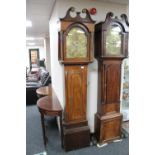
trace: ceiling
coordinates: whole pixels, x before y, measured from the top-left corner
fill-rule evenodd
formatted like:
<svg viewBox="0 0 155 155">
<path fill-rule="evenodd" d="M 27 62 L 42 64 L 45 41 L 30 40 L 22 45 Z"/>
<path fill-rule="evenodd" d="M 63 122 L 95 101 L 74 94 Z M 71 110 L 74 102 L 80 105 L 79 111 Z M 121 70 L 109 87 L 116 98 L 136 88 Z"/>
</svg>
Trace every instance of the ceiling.
<svg viewBox="0 0 155 155">
<path fill-rule="evenodd" d="M 26 20 L 31 20 L 32 22 L 32 27 L 27 27 L 26 30 L 26 37 L 32 37 L 35 39 L 28 40 L 26 41 L 27 45 L 28 46 L 29 46 L 28 43 L 35 42 L 35 45 L 38 46 L 43 46 L 44 44 L 44 39 L 45 37 L 49 37 L 49 19 L 50 19 L 53 7 L 56 0 L 26 0 Z M 128 4 L 129 2 L 129 0 L 91 0 L 94 1 L 107 2 L 123 4 Z"/>
<path fill-rule="evenodd" d="M 28 43 L 35 43 L 35 46 L 43 46 L 44 44 L 44 39 L 45 37 L 49 37 L 49 25 L 48 27 L 50 16 L 51 16 L 52 8 L 54 4 L 55 0 L 26 0 L 26 20 L 28 20 L 32 21 L 32 27 L 27 27 L 26 30 L 26 37 L 31 37 L 30 40 L 27 40 L 26 43 L 27 46 L 34 46 L 32 45 L 28 45 Z M 33 36 L 33 40 L 32 38 Z"/>
<path fill-rule="evenodd" d="M 50 18 L 53 5 L 55 0 L 26 0 L 26 19 L 32 21 L 32 27 L 27 29 L 26 33 L 27 37 L 44 37 L 48 36 L 48 22 Z"/>
</svg>

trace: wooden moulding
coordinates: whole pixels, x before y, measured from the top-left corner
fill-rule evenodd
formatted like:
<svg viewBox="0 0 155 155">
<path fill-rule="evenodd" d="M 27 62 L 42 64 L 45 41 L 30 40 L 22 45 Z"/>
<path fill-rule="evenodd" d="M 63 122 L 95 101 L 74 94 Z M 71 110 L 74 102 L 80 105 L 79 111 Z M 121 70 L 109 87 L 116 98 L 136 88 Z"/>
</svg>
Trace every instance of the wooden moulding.
<svg viewBox="0 0 155 155">
<path fill-rule="evenodd" d="M 116 59 L 122 60 L 127 57 L 128 57 L 128 41 L 129 29 L 129 25 L 127 17 L 125 14 L 123 14 L 120 16 L 121 18 L 120 20 L 116 15 L 115 18 L 112 12 L 108 12 L 110 13 L 107 13 L 106 18 L 104 22 L 100 22 L 95 25 L 95 57 L 98 59 L 102 59 L 107 60 L 105 59 L 118 60 Z M 119 26 L 121 29 L 121 36 L 122 42 L 121 53 L 118 55 L 113 55 L 115 56 L 110 55 L 106 55 L 106 47 L 105 49 L 106 41 L 106 33 L 107 29 L 111 24 L 115 24 Z"/>
<path fill-rule="evenodd" d="M 120 104 L 118 103 L 112 103 L 108 104 L 98 104 L 98 114 L 104 116 L 102 115 L 106 115 L 106 114 L 111 112 L 111 113 L 115 112 L 119 113 L 120 111 Z"/>
<path fill-rule="evenodd" d="M 59 42 L 58 59 L 59 61 L 64 64 L 81 64 L 87 64 L 93 62 L 94 58 L 94 49 L 93 45 L 94 31 L 94 24 L 90 23 L 73 22 L 69 22 L 69 23 L 65 21 L 64 23 L 62 20 L 61 25 L 62 29 L 61 30 L 59 33 Z M 85 32 L 87 40 L 87 56 L 82 58 L 67 58 L 66 55 L 66 38 L 71 29 L 75 27 L 78 27 L 82 29 Z"/>
<path fill-rule="evenodd" d="M 93 53 L 94 47 L 93 48 L 94 40 L 94 25 L 95 21 L 92 20 L 88 10 L 83 8 L 82 12 L 75 12 L 75 8 L 71 6 L 68 10 L 65 17 L 60 19 L 61 28 L 59 34 L 59 50 L 58 59 L 60 63 L 64 64 L 65 89 L 65 105 L 64 109 L 63 136 L 63 144 L 65 151 L 68 151 L 76 149 L 85 147 L 90 145 L 90 131 L 87 120 L 86 116 L 87 108 L 87 67 L 89 63 L 93 62 L 94 56 L 94 51 Z M 67 54 L 68 50 L 67 41 L 67 37 L 73 28 L 78 28 L 82 30 L 86 36 L 87 42 L 85 46 L 86 50 L 86 54 L 83 56 L 76 56 L 68 57 Z M 75 39 L 75 46 L 78 40 Z M 85 17 L 80 16 L 84 13 Z M 78 51 L 75 48 L 74 52 Z M 72 16 L 72 12 L 74 15 L 76 16 Z"/>
<path fill-rule="evenodd" d="M 64 18 L 60 18 L 60 25 L 59 38 L 58 36 L 59 42 L 58 59 L 60 63 L 65 64 L 71 64 L 69 65 L 78 64 L 87 64 L 93 62 L 94 58 L 94 49 L 93 45 L 94 41 L 94 25 L 95 21 L 92 20 L 88 10 L 84 8 L 83 10 L 82 8 L 82 12 L 76 12 L 74 7 L 72 7 L 68 9 L 68 10 L 65 17 Z M 71 29 L 77 27 L 83 30 L 85 33 L 87 40 L 87 56 L 85 57 L 66 58 L 66 38 Z M 74 15 L 76 16 L 71 17 L 71 12 L 76 14 Z M 81 14 L 85 14 L 85 17 L 82 17 Z"/>
<path fill-rule="evenodd" d="M 90 144 L 90 130 L 88 125 L 88 121 L 86 119 L 86 97 L 87 91 L 86 87 L 87 81 L 87 65 L 65 65 L 65 88 L 66 102 L 64 115 L 63 130 L 63 139 L 64 149 L 65 151 L 69 151 L 89 146 Z"/>
<path fill-rule="evenodd" d="M 61 24 L 61 30 L 64 31 L 69 27 L 67 26 L 69 26 L 75 22 L 70 22 L 62 21 Z M 90 23 L 81 23 L 86 26 L 90 32 L 94 32 L 94 24 Z"/>
<path fill-rule="evenodd" d="M 60 19 L 60 21 L 75 22 L 80 21 L 86 23 L 84 22 L 89 23 L 94 23 L 96 22 L 92 20 L 88 10 L 86 8 L 82 9 L 82 13 L 85 13 L 85 18 L 83 18 L 80 16 L 81 12 L 75 12 L 75 7 L 74 9 L 74 7 L 70 7 L 67 12 L 65 17 Z M 74 17 L 71 16 L 70 13 L 73 12 L 77 13 L 76 14 L 76 16 Z"/>
<path fill-rule="evenodd" d="M 122 118 L 122 114 L 120 113 L 112 113 L 110 114 L 106 114 L 108 115 L 101 116 L 97 114 L 95 116 L 95 128 L 97 141 L 100 143 L 103 143 L 113 141 L 113 140 L 121 138 L 121 130 Z"/>
<path fill-rule="evenodd" d="M 107 142 L 121 137 L 121 133 L 122 115 L 120 112 L 120 99 L 121 77 L 121 67 L 122 61 L 123 59 L 128 57 L 128 45 L 129 25 L 128 20 L 126 15 L 122 14 L 120 19 L 111 12 L 107 12 L 106 18 L 104 22 L 97 23 L 95 26 L 95 57 L 97 58 L 98 62 L 98 98 L 97 113 L 95 116 L 95 132 L 98 142 L 101 143 Z M 119 34 L 121 38 L 120 40 L 121 44 L 119 53 L 111 54 L 109 54 L 107 48 L 106 49 L 107 41 L 107 32 L 108 28 L 113 25 L 120 28 L 120 30 Z"/>
<path fill-rule="evenodd" d="M 90 145 L 90 129 L 89 129 L 87 121 L 86 121 L 84 122 L 83 122 L 75 124 L 76 123 L 72 124 L 67 123 L 69 124 L 67 124 L 63 123 L 63 144 L 65 151 L 70 151 L 72 150 L 81 148 L 86 147 Z"/>
</svg>

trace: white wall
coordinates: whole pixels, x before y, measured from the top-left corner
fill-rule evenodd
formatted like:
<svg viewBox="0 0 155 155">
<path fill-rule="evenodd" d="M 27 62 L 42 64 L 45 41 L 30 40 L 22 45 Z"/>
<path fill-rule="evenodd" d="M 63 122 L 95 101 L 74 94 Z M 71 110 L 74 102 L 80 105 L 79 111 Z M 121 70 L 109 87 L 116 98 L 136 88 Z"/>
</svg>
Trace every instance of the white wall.
<svg viewBox="0 0 155 155">
<path fill-rule="evenodd" d="M 46 52 L 44 46 L 27 46 L 26 49 L 27 57 L 26 62 L 26 66 L 29 67 L 29 49 L 39 49 L 39 53 L 40 59 L 45 58 L 46 60 Z"/>
<path fill-rule="evenodd" d="M 60 11 L 58 5 L 56 4 L 54 8 L 50 22 L 50 27 L 49 25 L 50 31 L 50 43 L 51 59 L 51 69 L 52 81 L 52 85 L 59 100 L 63 107 L 64 107 L 64 99 L 63 82 L 64 78 L 63 69 L 63 65 L 60 64 L 58 60 L 58 23 L 57 25 L 58 17 L 58 11 Z"/>
<path fill-rule="evenodd" d="M 93 16 L 91 18 L 97 22 L 106 20 L 105 19 L 106 15 L 106 13 L 110 11 L 114 13 L 114 15 L 119 16 L 121 15 L 119 14 L 126 13 L 128 16 L 127 5 L 124 5 L 116 4 L 99 2 L 87 0 L 81 0 L 80 2 L 76 0 L 64 0 L 57 0 L 54 9 L 50 22 L 50 34 L 51 42 L 50 40 L 51 46 L 51 62 L 52 80 L 52 84 L 55 91 L 63 107 L 64 107 L 65 102 L 64 91 L 64 70 L 63 65 L 60 64 L 58 60 L 58 32 L 59 28 L 58 22 L 59 18 L 60 18 L 64 17 L 68 8 L 72 6 L 76 8 L 76 11 L 80 11 L 84 8 L 91 9 L 89 8 L 95 7 L 97 10 L 97 14 Z M 91 132 L 94 132 L 94 114 L 96 113 L 97 109 L 97 71 L 98 73 L 97 66 L 97 62 L 96 60 L 91 64 L 89 64 L 88 75 L 88 81 L 87 102 L 87 117 Z"/>
<path fill-rule="evenodd" d="M 45 42 L 44 40 L 45 44 L 44 42 L 46 54 L 46 61 L 45 59 L 46 68 L 49 72 L 51 76 L 51 63 L 50 50 L 50 38 L 45 38 Z"/>
</svg>

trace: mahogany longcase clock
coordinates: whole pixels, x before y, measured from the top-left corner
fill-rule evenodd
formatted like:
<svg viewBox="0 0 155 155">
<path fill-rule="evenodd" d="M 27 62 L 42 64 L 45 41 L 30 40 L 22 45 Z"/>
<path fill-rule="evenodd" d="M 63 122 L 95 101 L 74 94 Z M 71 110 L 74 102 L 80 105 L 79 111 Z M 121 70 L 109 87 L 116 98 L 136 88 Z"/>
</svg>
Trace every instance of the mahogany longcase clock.
<svg viewBox="0 0 155 155">
<path fill-rule="evenodd" d="M 120 112 L 120 97 L 121 75 L 121 66 L 122 60 L 128 56 L 128 27 L 129 25 L 127 20 L 127 16 L 124 14 L 121 15 L 121 19 L 114 18 L 112 12 L 107 13 L 105 21 L 99 23 L 95 25 L 95 56 L 98 61 L 98 99 L 97 112 L 95 115 L 95 131 L 96 137 L 99 143 L 103 143 L 117 139 L 121 137 L 121 131 L 122 115 Z"/>
<path fill-rule="evenodd" d="M 89 63 L 93 61 L 93 50 L 94 22 L 91 18 L 87 9 L 83 9 L 82 14 L 86 16 L 83 19 L 81 16 L 81 12 L 75 12 L 75 10 L 72 6 L 67 12 L 66 16 L 60 19 L 61 29 L 59 33 L 59 53 L 58 58 L 61 63 L 64 64 L 65 90 L 65 106 L 64 110 L 63 131 L 63 139 L 64 149 L 67 151 L 88 146 L 90 145 L 90 131 L 87 120 L 86 115 L 87 91 L 87 67 Z M 74 13 L 74 18 L 70 15 Z"/>
</svg>

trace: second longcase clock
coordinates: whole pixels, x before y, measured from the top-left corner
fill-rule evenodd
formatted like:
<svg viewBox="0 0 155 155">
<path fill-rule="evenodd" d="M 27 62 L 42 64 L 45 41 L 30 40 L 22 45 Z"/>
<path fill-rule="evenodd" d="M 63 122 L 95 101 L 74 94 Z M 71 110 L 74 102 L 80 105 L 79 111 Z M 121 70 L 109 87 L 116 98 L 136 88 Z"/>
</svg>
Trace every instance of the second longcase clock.
<svg viewBox="0 0 155 155">
<path fill-rule="evenodd" d="M 64 111 L 63 130 L 63 135 L 64 149 L 67 151 L 88 146 L 90 145 L 90 131 L 87 120 L 86 116 L 87 96 L 87 67 L 89 63 L 93 61 L 93 40 L 94 26 L 94 22 L 91 18 L 87 9 L 82 9 L 82 14 L 85 14 L 85 18 L 81 18 L 81 12 L 75 12 L 76 16 L 72 17 L 70 14 L 74 12 L 75 10 L 72 6 L 67 12 L 66 16 L 60 20 L 61 25 L 61 29 L 59 33 L 59 53 L 58 58 L 61 63 L 64 64 L 65 89 L 65 107 Z"/>
<path fill-rule="evenodd" d="M 95 115 L 95 131 L 98 142 L 102 143 L 110 141 L 117 139 L 121 137 L 121 133 L 122 115 L 120 112 L 120 98 L 121 76 L 121 68 L 122 60 L 128 56 L 128 27 L 129 25 L 127 20 L 127 16 L 124 14 L 121 15 L 121 19 L 116 18 L 113 17 L 113 13 L 109 12 L 106 17 L 106 20 L 95 25 L 95 56 L 98 61 L 98 99 L 97 112 Z"/>
</svg>

